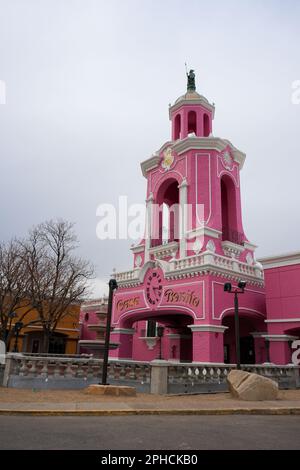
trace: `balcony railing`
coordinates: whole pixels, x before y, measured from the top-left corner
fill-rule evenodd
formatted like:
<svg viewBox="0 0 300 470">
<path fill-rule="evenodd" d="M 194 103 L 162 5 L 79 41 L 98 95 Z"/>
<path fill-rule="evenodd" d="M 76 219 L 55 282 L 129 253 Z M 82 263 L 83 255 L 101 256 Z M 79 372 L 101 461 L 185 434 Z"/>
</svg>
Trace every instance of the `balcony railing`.
<svg viewBox="0 0 300 470">
<path fill-rule="evenodd" d="M 166 245 L 173 242 L 178 242 L 178 233 L 175 232 L 177 231 L 173 229 L 169 229 L 168 233 L 166 233 L 166 235 L 168 234 L 168 237 L 164 238 L 160 235 L 158 238 L 152 238 L 151 241 L 151 248 Z"/>
</svg>

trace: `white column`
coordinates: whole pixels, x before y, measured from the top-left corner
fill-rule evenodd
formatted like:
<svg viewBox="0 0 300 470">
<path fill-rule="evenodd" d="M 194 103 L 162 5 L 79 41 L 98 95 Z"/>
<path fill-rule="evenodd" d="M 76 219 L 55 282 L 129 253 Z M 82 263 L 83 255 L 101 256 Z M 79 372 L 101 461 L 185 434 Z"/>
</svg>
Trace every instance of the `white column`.
<svg viewBox="0 0 300 470">
<path fill-rule="evenodd" d="M 145 249 L 144 262 L 146 263 L 150 258 L 149 251 L 151 247 L 152 224 L 152 211 L 153 197 L 153 193 L 151 192 L 147 200 L 146 201 L 146 217 L 145 238 Z"/>
<path fill-rule="evenodd" d="M 179 216 L 180 218 L 179 223 L 180 245 L 180 258 L 184 258 L 186 255 L 186 242 L 187 220 L 187 189 L 188 185 L 186 179 L 184 178 L 182 182 L 178 187 L 179 187 L 179 196 L 180 212 Z"/>
</svg>

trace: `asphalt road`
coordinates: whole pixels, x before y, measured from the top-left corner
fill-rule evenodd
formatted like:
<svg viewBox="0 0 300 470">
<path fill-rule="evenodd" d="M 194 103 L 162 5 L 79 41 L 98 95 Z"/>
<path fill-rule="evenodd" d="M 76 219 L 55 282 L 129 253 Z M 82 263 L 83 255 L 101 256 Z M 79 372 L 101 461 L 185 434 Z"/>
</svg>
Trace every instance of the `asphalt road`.
<svg viewBox="0 0 300 470">
<path fill-rule="evenodd" d="M 219 449 L 300 449 L 300 416 L 240 416 L 160 416 L 64 417 L 0 416 L 0 449 L 46 449 L 59 450 L 63 449 L 78 450 L 154 449 L 188 450 Z"/>
</svg>

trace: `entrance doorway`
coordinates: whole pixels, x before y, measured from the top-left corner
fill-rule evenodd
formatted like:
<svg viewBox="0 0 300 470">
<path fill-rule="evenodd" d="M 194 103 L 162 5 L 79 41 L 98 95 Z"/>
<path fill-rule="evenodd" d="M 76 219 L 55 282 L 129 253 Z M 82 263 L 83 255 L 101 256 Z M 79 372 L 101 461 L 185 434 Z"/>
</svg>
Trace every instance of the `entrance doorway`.
<svg viewBox="0 0 300 470">
<path fill-rule="evenodd" d="M 240 340 L 240 348 L 241 360 L 241 364 L 255 364 L 255 355 L 254 340 L 252 336 L 249 336 L 245 337 L 241 337 Z"/>
</svg>

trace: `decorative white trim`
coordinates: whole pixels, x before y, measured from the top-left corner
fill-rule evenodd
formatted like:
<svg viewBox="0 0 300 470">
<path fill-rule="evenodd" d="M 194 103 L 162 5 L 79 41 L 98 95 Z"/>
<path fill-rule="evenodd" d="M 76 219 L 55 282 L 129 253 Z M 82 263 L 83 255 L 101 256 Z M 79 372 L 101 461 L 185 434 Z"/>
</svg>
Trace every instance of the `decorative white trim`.
<svg viewBox="0 0 300 470">
<path fill-rule="evenodd" d="M 192 331 L 193 332 L 212 332 L 223 333 L 230 327 L 213 325 L 209 325 L 205 324 L 207 325 L 188 325 L 188 326 Z"/>
<path fill-rule="evenodd" d="M 176 100 L 174 104 L 169 107 L 169 119 L 171 120 L 174 112 L 179 110 L 182 106 L 187 105 L 199 105 L 205 108 L 212 113 L 212 119 L 214 118 L 215 108 L 215 106 L 209 103 L 209 102 L 204 96 L 199 94 L 196 91 L 195 98 L 193 99 L 187 99 L 186 97 L 187 93 L 181 96 Z"/>
<path fill-rule="evenodd" d="M 283 341 L 284 342 L 292 341 L 298 339 L 298 337 L 296 336 L 281 334 L 283 335 L 277 335 L 273 334 L 270 335 L 266 334 L 268 335 L 262 336 L 266 339 L 270 341 L 277 342 Z"/>
<path fill-rule="evenodd" d="M 135 330 L 135 329 L 118 328 L 114 328 L 111 333 L 112 334 L 116 333 L 117 334 L 121 334 L 134 335 L 136 331 Z"/>
<path fill-rule="evenodd" d="M 210 252 L 215 253 L 216 249 L 215 242 L 214 244 L 213 240 L 209 240 L 206 245 L 206 250 Z"/>
<path fill-rule="evenodd" d="M 152 222 L 152 206 L 154 197 L 152 192 L 150 192 L 149 196 L 146 201 L 146 213 L 145 240 L 145 247 L 144 262 L 148 261 L 150 257 L 149 252 L 151 245 Z"/>
<path fill-rule="evenodd" d="M 250 335 L 254 338 L 262 338 L 264 339 L 267 334 L 267 332 L 251 332 Z"/>
<path fill-rule="evenodd" d="M 246 261 L 251 267 L 254 263 L 254 259 L 253 256 L 251 252 L 248 252 L 246 256 Z"/>
<path fill-rule="evenodd" d="M 300 252 L 292 252 L 294 253 L 290 253 L 276 256 L 261 258 L 258 261 L 262 264 L 264 269 L 269 269 L 277 267 L 281 267 L 286 266 L 300 264 Z"/>
<path fill-rule="evenodd" d="M 147 346 L 148 350 L 153 350 L 157 343 L 158 339 L 158 337 L 139 337 L 139 339 L 145 341 L 145 342 Z"/>
<path fill-rule="evenodd" d="M 160 156 L 158 155 L 154 155 L 149 158 L 141 163 L 141 167 L 143 176 L 146 178 L 147 178 L 147 172 L 155 168 L 159 165 L 160 160 Z"/>
<path fill-rule="evenodd" d="M 135 265 L 138 269 L 141 265 L 142 263 L 142 257 L 139 255 L 137 255 L 135 259 Z"/>
<path fill-rule="evenodd" d="M 188 239 L 196 237 L 202 237 L 206 236 L 211 237 L 217 239 L 219 239 L 222 234 L 222 232 L 218 230 L 214 229 L 210 227 L 204 226 L 205 227 L 200 227 L 187 231 L 187 237 Z"/>
<path fill-rule="evenodd" d="M 175 150 L 178 155 L 190 150 L 215 150 L 221 152 L 228 146 L 230 147 L 235 162 L 239 164 L 241 170 L 242 168 L 246 157 L 245 153 L 244 153 L 235 148 L 231 142 L 225 139 L 214 137 L 189 137 L 184 139 L 176 141 L 173 146 L 173 150 Z"/>
<path fill-rule="evenodd" d="M 179 191 L 179 202 L 181 210 L 180 211 L 179 229 L 180 231 L 180 241 L 179 246 L 180 254 L 180 258 L 184 258 L 186 255 L 186 233 L 188 225 L 187 216 L 187 190 L 188 184 L 186 178 L 183 178 L 183 181 L 178 185 Z"/>
<path fill-rule="evenodd" d="M 248 241 L 244 241 L 244 245 L 245 249 L 250 250 L 248 251 L 253 251 L 254 253 L 255 249 L 256 251 L 257 245 L 253 244 Z"/>
<path fill-rule="evenodd" d="M 226 257 L 227 256 L 234 258 L 238 258 L 245 249 L 244 246 L 239 245 L 227 240 L 221 242 L 222 248 Z"/>
<path fill-rule="evenodd" d="M 182 259 L 175 259 L 169 262 L 157 259 L 155 262 L 150 260 L 144 264 L 143 268 L 116 274 L 116 279 L 118 283 L 119 287 L 132 287 L 142 283 L 146 272 L 151 267 L 159 266 L 163 270 L 165 278 L 174 280 L 209 274 L 224 278 L 229 281 L 238 281 L 242 279 L 246 280 L 249 284 L 256 285 L 260 287 L 264 287 L 263 272 L 258 266 L 250 266 L 246 263 L 217 254 L 209 251 L 206 251 L 197 255 L 189 256 Z"/>
<path fill-rule="evenodd" d="M 144 252 L 145 248 L 145 245 L 143 244 L 139 245 L 133 246 L 129 249 L 135 254 Z"/>
<path fill-rule="evenodd" d="M 197 153 L 195 155 L 195 181 L 196 195 L 195 193 L 196 201 L 196 208 L 198 204 L 198 179 L 199 175 L 198 168 L 198 157 L 208 157 L 208 180 L 209 202 L 209 214 L 206 220 L 199 220 L 199 218 L 197 210 L 196 211 L 196 217 L 197 223 L 199 223 L 201 227 L 208 224 L 210 220 L 212 211 L 212 191 L 211 170 L 211 157 L 210 153 L 205 153 L 201 154 Z"/>
<path fill-rule="evenodd" d="M 161 259 L 169 257 L 174 257 L 176 254 L 178 250 L 179 243 L 175 241 L 154 247 L 153 247 L 149 249 L 149 253 L 155 257 L 157 259 Z"/>
<path fill-rule="evenodd" d="M 300 322 L 300 318 L 287 318 L 285 319 L 269 319 L 265 320 L 265 323 L 279 323 Z"/>
</svg>

